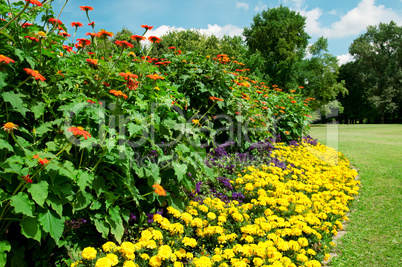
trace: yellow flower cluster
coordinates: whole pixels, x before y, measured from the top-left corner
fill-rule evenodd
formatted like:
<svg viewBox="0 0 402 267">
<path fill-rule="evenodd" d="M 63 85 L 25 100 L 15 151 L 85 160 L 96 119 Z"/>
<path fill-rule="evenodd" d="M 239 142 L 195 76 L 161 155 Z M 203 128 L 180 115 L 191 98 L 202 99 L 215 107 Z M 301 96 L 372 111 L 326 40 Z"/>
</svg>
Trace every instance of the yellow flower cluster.
<svg viewBox="0 0 402 267">
<path fill-rule="evenodd" d="M 332 239 L 342 227 L 341 221 L 347 220 L 346 214 L 349 204 L 358 193 L 359 181 L 355 179 L 357 174 L 343 155 L 330 148 L 319 144 L 315 146 L 305 143 L 296 146 L 287 146 L 283 144 L 277 144 L 271 156 L 286 163 L 285 170 L 272 164 L 257 168 L 250 165 L 231 182 L 236 192 L 242 192 L 245 197 L 243 202 L 234 201 L 226 203 L 217 198 L 207 198 L 201 203 L 191 201 L 183 212 L 171 207 L 167 208 L 168 215 L 164 217 L 158 214 L 154 215 L 154 227 L 142 231 L 139 239 L 135 242 L 123 242 L 119 247 L 110 241 L 103 245 L 103 252 L 108 254 L 96 261 L 96 267 L 113 266 L 118 263 L 112 254 L 125 261 L 124 266 L 150 266 L 154 267 L 165 266 L 189 266 L 204 267 L 211 266 L 307 266 L 312 267 L 321 266 L 320 262 L 329 257 L 328 250 L 333 246 Z M 82 253 L 83 262 L 97 258 L 96 250 L 92 248 L 85 248 Z"/>
</svg>

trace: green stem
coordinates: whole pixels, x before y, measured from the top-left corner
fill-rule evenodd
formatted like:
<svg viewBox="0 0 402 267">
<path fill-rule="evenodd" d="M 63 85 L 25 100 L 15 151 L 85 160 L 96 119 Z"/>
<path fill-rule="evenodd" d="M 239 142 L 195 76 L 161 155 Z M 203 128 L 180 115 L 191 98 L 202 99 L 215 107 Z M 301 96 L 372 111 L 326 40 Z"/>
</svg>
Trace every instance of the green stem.
<svg viewBox="0 0 402 267">
<path fill-rule="evenodd" d="M 20 13 L 11 20 L 4 26 L 0 29 L 0 32 L 4 29 L 10 24 L 14 21 L 25 12 L 25 11 L 28 7 L 30 3 L 31 2 L 27 2 L 26 4 Z"/>
<path fill-rule="evenodd" d="M 213 104 L 210 109 L 199 119 L 199 121 L 213 108 L 216 104 L 216 102 L 214 102 L 214 106 Z"/>
<path fill-rule="evenodd" d="M 66 0 L 60 12 L 59 13 L 58 18 L 57 16 L 57 20 L 59 20 L 60 16 L 64 9 L 68 1 L 69 0 Z"/>
<path fill-rule="evenodd" d="M 12 137 L 15 142 L 21 149 L 25 154 L 25 150 L 19 143 L 16 139 L 15 135 L 14 134 L 12 130 L 11 132 L 10 132 Z"/>
<path fill-rule="evenodd" d="M 123 53 L 124 49 L 124 47 L 123 47 L 119 56 L 114 62 L 110 69 L 107 71 L 105 76 L 100 82 L 96 88 L 96 93 L 95 98 L 98 98 L 98 95 L 99 89 L 101 85 L 106 79 L 108 76 L 107 74 L 111 72 L 111 71 L 115 66 L 116 64 L 120 59 Z"/>
</svg>

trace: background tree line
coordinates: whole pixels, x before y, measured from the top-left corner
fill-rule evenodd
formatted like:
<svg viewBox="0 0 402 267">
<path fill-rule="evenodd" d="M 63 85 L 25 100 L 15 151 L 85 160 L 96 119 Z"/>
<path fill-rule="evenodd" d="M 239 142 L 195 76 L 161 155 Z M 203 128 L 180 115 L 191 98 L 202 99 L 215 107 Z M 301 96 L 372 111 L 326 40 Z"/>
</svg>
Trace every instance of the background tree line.
<svg viewBox="0 0 402 267">
<path fill-rule="evenodd" d="M 326 120 L 334 108 L 339 111 L 339 115 L 336 119 L 345 123 L 365 122 L 376 123 L 394 122 L 402 120 L 402 72 L 401 68 L 402 60 L 401 46 L 402 47 L 401 28 L 394 22 L 367 27 L 367 32 L 354 40 L 349 49 L 355 60 L 339 67 L 337 58 L 328 52 L 328 40 L 321 36 L 315 43 L 309 44 L 310 36 L 305 32 L 306 18 L 284 6 L 265 10 L 255 16 L 250 26 L 243 29 L 243 36 L 224 36 L 220 38 L 213 35 L 206 35 L 197 30 L 171 31 L 161 37 L 162 41 L 154 46 L 153 55 L 162 56 L 173 46 L 185 53 L 192 51 L 204 56 L 214 57 L 219 54 L 225 54 L 245 64 L 253 75 L 271 85 L 275 84 L 285 91 L 295 90 L 306 97 L 312 97 L 316 98 L 313 108 L 320 110 L 322 120 Z M 125 40 L 130 41 L 130 36 L 134 33 L 124 28 L 115 35 L 115 40 Z"/>
</svg>

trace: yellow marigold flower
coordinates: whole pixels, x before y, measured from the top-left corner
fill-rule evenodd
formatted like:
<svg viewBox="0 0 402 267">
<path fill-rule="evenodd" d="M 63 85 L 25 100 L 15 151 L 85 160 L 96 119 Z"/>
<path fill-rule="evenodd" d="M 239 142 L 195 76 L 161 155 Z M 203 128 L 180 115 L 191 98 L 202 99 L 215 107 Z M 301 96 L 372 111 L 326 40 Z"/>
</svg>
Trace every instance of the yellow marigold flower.
<svg viewBox="0 0 402 267">
<path fill-rule="evenodd" d="M 207 215 L 208 219 L 213 220 L 217 219 L 216 218 L 216 217 L 215 213 L 211 212 L 207 212 L 209 213 Z"/>
<path fill-rule="evenodd" d="M 82 261 L 77 261 L 73 263 L 69 266 L 71 267 L 75 267 L 82 263 Z"/>
<path fill-rule="evenodd" d="M 193 261 L 196 267 L 212 267 L 212 263 L 210 258 L 205 256 L 203 256 L 199 258 L 194 258 Z"/>
<path fill-rule="evenodd" d="M 200 211 L 207 213 L 208 211 L 208 207 L 204 205 L 199 205 L 198 207 Z"/>
<path fill-rule="evenodd" d="M 149 249 L 155 249 L 157 246 L 155 241 L 154 240 L 150 240 L 146 242 L 144 242 L 144 246 Z"/>
<path fill-rule="evenodd" d="M 253 262 L 255 266 L 262 266 L 264 262 L 264 260 L 258 257 L 257 257 L 253 259 Z"/>
<path fill-rule="evenodd" d="M 193 219 L 192 215 L 186 212 L 185 212 L 181 214 L 181 219 L 188 225 Z"/>
<path fill-rule="evenodd" d="M 163 246 L 159 247 L 158 252 L 158 256 L 163 260 L 169 259 L 170 258 L 172 254 L 172 250 L 170 246 L 166 245 L 161 245 Z"/>
<path fill-rule="evenodd" d="M 140 241 L 148 241 L 152 239 L 153 237 L 153 235 L 151 231 L 147 229 L 148 230 L 144 230 L 141 232 L 141 236 Z"/>
<path fill-rule="evenodd" d="M 302 254 L 297 254 L 297 260 L 303 262 L 304 262 L 308 261 L 308 257 Z"/>
<path fill-rule="evenodd" d="M 321 263 L 319 261 L 315 260 L 313 260 L 305 262 L 305 266 L 308 267 L 321 267 Z"/>
<path fill-rule="evenodd" d="M 307 252 L 307 254 L 314 255 L 316 255 L 316 252 L 314 250 L 310 249 L 308 249 Z"/>
<path fill-rule="evenodd" d="M 112 262 L 109 258 L 103 257 L 101 258 L 100 258 L 96 261 L 95 266 L 96 267 L 110 267 L 112 266 Z"/>
<path fill-rule="evenodd" d="M 92 260 L 96 258 L 97 252 L 95 248 L 91 247 L 86 247 L 82 252 L 82 257 L 86 260 Z"/>
<path fill-rule="evenodd" d="M 106 252 L 113 252 L 117 250 L 118 248 L 116 244 L 110 241 L 107 242 L 103 245 L 102 246 L 103 251 Z"/>
<path fill-rule="evenodd" d="M 186 258 L 190 259 L 194 259 L 192 258 L 194 257 L 192 253 L 188 252 L 186 254 Z"/>
<path fill-rule="evenodd" d="M 147 260 L 151 257 L 147 254 L 145 253 L 140 254 L 140 257 L 145 260 Z"/>
<path fill-rule="evenodd" d="M 152 267 L 158 267 L 162 265 L 162 261 L 160 257 L 158 256 L 155 256 L 151 257 L 149 261 L 149 265 Z"/>
<path fill-rule="evenodd" d="M 122 255 L 125 256 L 123 255 L 133 254 L 135 252 L 135 248 L 133 243 L 129 242 L 123 242 L 120 247 L 120 253 L 124 254 Z"/>
<path fill-rule="evenodd" d="M 123 267 L 138 267 L 138 265 L 133 262 L 134 261 L 128 260 L 124 262 Z"/>
<path fill-rule="evenodd" d="M 181 248 L 173 253 L 180 259 L 184 258 L 185 256 L 186 258 L 186 250 L 182 248 Z"/>
<path fill-rule="evenodd" d="M 111 262 L 112 266 L 114 266 L 118 264 L 119 263 L 118 256 L 114 254 L 110 253 L 106 255 L 106 259 L 107 257 Z"/>
<path fill-rule="evenodd" d="M 163 236 L 162 232 L 161 232 L 158 230 L 153 230 L 152 233 L 154 239 L 157 240 L 163 240 Z"/>
<path fill-rule="evenodd" d="M 176 262 L 178 261 L 174 262 L 174 263 L 173 267 L 184 267 L 183 263 L 181 262 Z"/>
<path fill-rule="evenodd" d="M 194 238 L 184 237 L 182 241 L 182 243 L 186 246 L 195 247 L 197 245 L 197 241 Z"/>
</svg>

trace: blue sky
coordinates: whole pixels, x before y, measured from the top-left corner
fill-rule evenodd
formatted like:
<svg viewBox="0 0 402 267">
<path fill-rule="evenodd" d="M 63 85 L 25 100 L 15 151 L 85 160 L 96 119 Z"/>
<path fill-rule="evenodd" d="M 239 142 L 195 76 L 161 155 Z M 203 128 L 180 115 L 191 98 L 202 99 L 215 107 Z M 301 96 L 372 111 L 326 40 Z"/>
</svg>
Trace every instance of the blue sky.
<svg viewBox="0 0 402 267">
<path fill-rule="evenodd" d="M 175 29 L 198 29 L 207 34 L 214 34 L 220 37 L 224 35 L 241 35 L 244 27 L 249 27 L 254 16 L 264 10 L 282 5 L 298 12 L 306 18 L 306 32 L 311 36 L 310 43 L 312 43 L 321 36 L 328 38 L 329 52 L 338 57 L 341 63 L 348 61 L 352 59 L 348 52 L 348 48 L 354 39 L 365 32 L 368 25 L 377 25 L 381 22 L 387 23 L 392 20 L 402 27 L 402 0 L 149 0 L 145 1 L 133 0 L 69 0 L 60 18 L 68 28 L 71 35 L 75 29 L 69 25 L 72 21 L 77 21 L 83 23 L 85 28 L 79 28 L 76 38 L 84 37 L 86 32 L 91 31 L 84 11 L 80 10 L 79 6 L 91 6 L 95 9 L 89 12 L 91 20 L 95 22 L 97 30 L 102 29 L 116 33 L 124 26 L 136 34 L 143 35 L 143 30 L 140 25 L 145 24 L 155 27 L 146 36 L 153 35 L 160 36 L 170 30 Z M 53 4 L 54 12 L 59 13 L 66 0 L 55 0 Z"/>
</svg>

